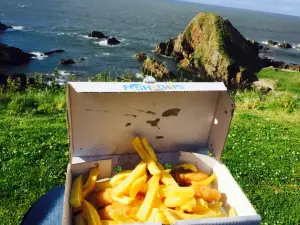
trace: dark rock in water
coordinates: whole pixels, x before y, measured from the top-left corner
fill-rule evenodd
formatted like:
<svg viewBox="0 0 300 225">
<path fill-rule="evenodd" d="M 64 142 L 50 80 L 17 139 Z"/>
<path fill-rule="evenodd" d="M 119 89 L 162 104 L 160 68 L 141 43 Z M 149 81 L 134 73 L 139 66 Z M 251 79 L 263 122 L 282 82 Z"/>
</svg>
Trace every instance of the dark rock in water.
<svg viewBox="0 0 300 225">
<path fill-rule="evenodd" d="M 277 46 L 278 44 L 279 43 L 271 40 L 268 40 L 268 45 L 274 47 L 272 46 Z"/>
<path fill-rule="evenodd" d="M 284 42 L 280 44 L 279 43 L 278 47 L 287 49 L 292 48 L 292 45 L 286 42 Z"/>
<path fill-rule="evenodd" d="M 168 40 L 166 41 L 168 42 L 163 42 L 157 45 L 155 49 L 155 52 L 159 54 L 167 56 L 171 56 L 174 49 L 174 43 L 175 39 L 170 39 Z"/>
<path fill-rule="evenodd" d="M 137 52 L 134 58 L 138 61 L 141 62 L 143 62 L 147 57 L 146 53 L 141 52 Z"/>
<path fill-rule="evenodd" d="M 87 58 L 83 57 L 79 59 L 81 60 L 79 61 L 82 61 L 87 60 L 85 59 Z"/>
<path fill-rule="evenodd" d="M 280 43 L 270 40 L 268 40 L 268 45 L 274 47 L 275 46 L 279 46 L 277 47 L 288 49 L 288 48 L 292 48 L 291 44 L 290 44 L 286 42 Z"/>
<path fill-rule="evenodd" d="M 173 73 L 169 71 L 167 67 L 161 62 L 155 59 L 148 57 L 144 60 L 144 62 L 142 66 L 143 72 L 146 74 L 152 75 L 159 79 L 163 80 L 173 78 L 175 77 Z"/>
<path fill-rule="evenodd" d="M 114 37 L 110 38 L 108 38 L 107 43 L 109 45 L 116 45 L 120 44 L 120 41 Z"/>
<path fill-rule="evenodd" d="M 239 83 L 254 82 L 252 81 L 257 80 L 256 73 L 259 69 L 259 59 L 257 50 L 259 46 L 256 47 L 244 38 L 234 26 L 227 20 L 215 14 L 209 13 L 201 13 L 194 17 L 182 34 L 181 32 L 176 40 L 174 40 L 173 51 L 171 55 L 180 61 L 179 67 L 194 74 L 199 75 L 208 80 L 223 81 L 228 85 L 235 85 Z"/>
<path fill-rule="evenodd" d="M 24 64 L 29 63 L 34 55 L 24 52 L 20 49 L 15 47 L 0 43 L 0 65 L 6 65 L 15 66 Z"/>
<path fill-rule="evenodd" d="M 47 56 L 52 54 L 55 53 L 61 53 L 65 52 L 65 50 L 59 49 L 58 50 L 48 51 L 50 52 L 45 52 L 44 55 L 48 55 Z"/>
<path fill-rule="evenodd" d="M 60 62 L 60 64 L 64 65 L 68 65 L 73 64 L 76 62 L 72 59 L 62 59 Z"/>
<path fill-rule="evenodd" d="M 12 28 L 12 26 L 8 26 L 0 22 L 0 31 L 4 31 L 8 29 Z"/>
<path fill-rule="evenodd" d="M 99 39 L 108 38 L 108 36 L 104 35 L 105 34 L 99 31 L 92 31 L 88 36 L 88 37 L 99 38 Z"/>
</svg>

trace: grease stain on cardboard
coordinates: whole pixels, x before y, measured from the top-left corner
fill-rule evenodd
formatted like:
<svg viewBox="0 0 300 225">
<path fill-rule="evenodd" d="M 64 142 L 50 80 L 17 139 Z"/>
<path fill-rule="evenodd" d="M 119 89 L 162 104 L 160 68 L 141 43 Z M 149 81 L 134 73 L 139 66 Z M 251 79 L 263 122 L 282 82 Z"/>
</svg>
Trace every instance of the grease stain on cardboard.
<svg viewBox="0 0 300 225">
<path fill-rule="evenodd" d="M 162 117 L 177 116 L 178 116 L 178 115 L 180 111 L 180 109 L 178 108 L 171 108 L 173 109 L 169 109 L 167 110 L 162 113 Z"/>
<path fill-rule="evenodd" d="M 160 119 L 158 118 L 154 120 L 147 120 L 146 123 L 152 125 L 150 126 L 157 127 L 159 130 L 160 128 L 158 126 L 159 121 L 160 123 Z"/>
</svg>

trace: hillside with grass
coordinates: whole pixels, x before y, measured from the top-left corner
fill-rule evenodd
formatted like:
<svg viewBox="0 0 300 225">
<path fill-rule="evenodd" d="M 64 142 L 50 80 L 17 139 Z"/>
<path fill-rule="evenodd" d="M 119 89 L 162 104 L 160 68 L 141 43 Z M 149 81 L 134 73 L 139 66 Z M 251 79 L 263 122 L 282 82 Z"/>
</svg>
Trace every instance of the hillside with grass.
<svg viewBox="0 0 300 225">
<path fill-rule="evenodd" d="M 300 73 L 277 70 L 269 68 L 263 70 L 258 74 L 259 78 L 273 82 L 275 89 L 267 94 L 252 90 L 238 91 L 232 94 L 236 104 L 236 108 L 225 150 L 222 159 L 259 213 L 262 217 L 262 224 L 300 224 L 300 150 Z M 1 224 L 18 224 L 32 204 L 50 189 L 58 185 L 64 185 L 66 168 L 68 160 L 68 143 L 66 115 L 65 88 L 58 86 L 47 87 L 43 86 L 30 87 L 21 91 L 14 86 L 1 91 L 0 100 L 0 180 L 0 212 Z M 91 80 L 110 81 L 109 77 L 101 74 Z M 124 81 L 131 81 L 127 77 Z"/>
</svg>

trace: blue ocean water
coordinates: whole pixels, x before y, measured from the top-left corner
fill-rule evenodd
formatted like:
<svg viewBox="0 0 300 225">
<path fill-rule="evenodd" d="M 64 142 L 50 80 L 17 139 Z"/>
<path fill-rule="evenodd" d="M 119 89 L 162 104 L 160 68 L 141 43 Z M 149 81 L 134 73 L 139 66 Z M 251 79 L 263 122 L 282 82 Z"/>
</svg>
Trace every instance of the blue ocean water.
<svg viewBox="0 0 300 225">
<path fill-rule="evenodd" d="M 295 47 L 300 44 L 300 17 L 289 16 L 214 6 L 170 0 L 89 0 L 85 1 L 81 0 L 0 0 L 0 21 L 9 25 L 13 25 L 14 29 L 0 34 L 0 42 L 18 47 L 28 52 L 34 52 L 38 57 L 29 64 L 19 67 L 0 68 L 0 72 L 10 73 L 15 72 L 51 72 L 54 68 L 58 68 L 62 74 L 71 72 L 81 76 L 93 75 L 108 68 L 113 73 L 120 73 L 124 71 L 135 73 L 140 72 L 140 64 L 131 58 L 136 52 L 143 51 L 152 56 L 156 44 L 171 37 L 176 37 L 185 27 L 194 16 L 200 12 L 212 12 L 217 13 L 229 19 L 233 24 L 245 37 L 263 42 L 269 39 L 276 41 L 286 41 L 292 44 L 295 48 L 287 50 L 273 48 L 266 56 L 279 60 L 300 64 L 300 50 Z M 87 34 L 93 30 L 99 30 L 110 36 L 116 37 L 121 41 L 121 45 L 110 47 L 103 41 L 87 38 Z M 68 58 L 79 59 L 86 56 L 85 60 L 69 66 L 58 65 L 61 58 Z M 43 57 L 40 53 L 55 49 L 65 49 L 65 53 L 58 53 L 48 57 Z M 159 58 L 167 63 L 172 63 L 168 58 Z"/>
</svg>

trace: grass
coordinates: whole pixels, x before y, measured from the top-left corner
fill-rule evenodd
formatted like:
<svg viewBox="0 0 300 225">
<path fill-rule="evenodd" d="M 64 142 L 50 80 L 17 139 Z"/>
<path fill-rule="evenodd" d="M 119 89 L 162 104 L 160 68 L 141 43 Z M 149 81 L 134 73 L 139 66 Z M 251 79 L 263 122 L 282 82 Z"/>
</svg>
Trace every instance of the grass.
<svg viewBox="0 0 300 225">
<path fill-rule="evenodd" d="M 235 94 L 236 109 L 230 132 L 222 159 L 225 163 L 254 206 L 262 217 L 262 224 L 300 224 L 300 218 L 300 153 L 299 149 L 300 143 L 300 121 L 299 90 L 293 85 L 300 80 L 300 73 L 294 73 L 265 69 L 258 74 L 259 77 L 275 80 L 278 89 L 266 95 L 253 91 L 239 92 Z M 63 89 L 30 89 L 24 92 L 16 93 L 10 91 L 0 94 L 0 182 L 0 224 L 19 224 L 24 214 L 37 199 L 53 187 L 64 184 L 66 167 L 68 159 L 68 140 L 66 124 L 65 93 Z"/>
<path fill-rule="evenodd" d="M 259 74 L 260 77 L 270 79 L 276 81 L 277 85 L 277 90 L 280 91 L 288 91 L 292 93 L 296 93 L 300 94 L 300 79 L 299 72 L 296 72 L 284 71 L 271 68 L 264 68 Z"/>
</svg>

